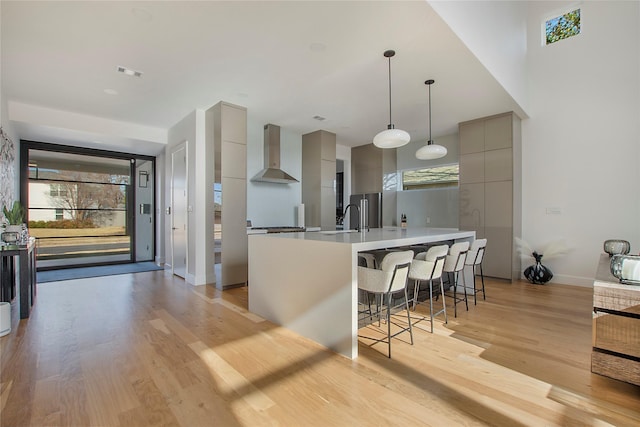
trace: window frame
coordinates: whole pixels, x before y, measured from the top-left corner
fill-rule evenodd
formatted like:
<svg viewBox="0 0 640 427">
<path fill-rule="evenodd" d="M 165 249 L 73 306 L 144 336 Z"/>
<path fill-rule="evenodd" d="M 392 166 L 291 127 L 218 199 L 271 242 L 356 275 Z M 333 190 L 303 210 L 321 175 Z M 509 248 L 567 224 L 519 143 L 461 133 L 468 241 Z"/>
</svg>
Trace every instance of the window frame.
<svg viewBox="0 0 640 427">
<path fill-rule="evenodd" d="M 542 19 L 541 26 L 541 45 L 545 47 L 557 44 L 560 41 L 570 39 L 574 37 L 582 35 L 584 28 L 583 4 L 580 2 L 578 3 L 574 3 L 570 5 L 557 10 L 553 13 L 548 14 Z M 547 43 L 546 30 L 546 26 L 547 22 L 553 19 L 560 18 L 565 15 L 576 10 L 580 10 L 580 25 L 579 32 L 571 36 L 556 41 L 551 43 Z"/>
<path fill-rule="evenodd" d="M 460 162 L 452 162 L 450 163 L 439 164 L 426 167 L 421 167 L 405 169 L 398 171 L 400 176 L 398 180 L 398 191 L 427 191 L 449 189 L 454 188 L 458 189 L 460 185 Z M 451 181 L 449 185 L 446 184 L 450 181 L 441 181 L 433 184 L 415 188 L 405 188 L 404 179 L 404 174 L 407 172 L 419 171 L 423 170 L 449 167 L 457 165 L 458 169 L 457 179 L 455 183 Z"/>
<path fill-rule="evenodd" d="M 151 174 L 155 177 L 156 165 L 156 158 L 152 156 L 96 149 L 84 147 L 63 145 L 27 140 L 21 140 L 20 149 L 20 199 L 24 206 L 29 206 L 29 181 L 55 181 L 55 179 L 46 179 L 39 175 L 37 164 L 29 162 L 30 156 L 30 150 L 47 151 L 59 154 L 67 154 L 80 155 L 110 159 L 127 160 L 130 166 L 129 181 L 126 185 L 130 187 L 125 196 L 125 213 L 127 225 L 129 232 L 125 235 L 129 236 L 129 255 L 127 259 L 104 260 L 99 258 L 82 263 L 80 259 L 88 260 L 92 257 L 82 257 L 70 258 L 71 262 L 62 267 L 57 263 L 49 265 L 39 264 L 38 271 L 62 268 L 72 266 L 84 267 L 98 265 L 105 265 L 136 262 L 136 230 L 134 206 L 136 206 L 135 199 L 135 189 L 137 185 L 135 170 L 136 162 L 141 161 L 151 161 Z M 151 245 L 155 249 L 157 236 L 155 231 L 151 237 Z M 115 182 L 106 183 L 102 182 L 94 183 L 89 184 L 114 185 L 123 185 Z M 157 206 L 156 194 L 154 190 L 152 205 Z M 102 236 L 81 236 L 84 237 L 106 237 Z M 156 255 L 154 250 L 152 254 L 152 259 Z M 35 169 L 35 175 L 30 174 Z M 69 212 L 63 208 L 64 212 Z"/>
</svg>

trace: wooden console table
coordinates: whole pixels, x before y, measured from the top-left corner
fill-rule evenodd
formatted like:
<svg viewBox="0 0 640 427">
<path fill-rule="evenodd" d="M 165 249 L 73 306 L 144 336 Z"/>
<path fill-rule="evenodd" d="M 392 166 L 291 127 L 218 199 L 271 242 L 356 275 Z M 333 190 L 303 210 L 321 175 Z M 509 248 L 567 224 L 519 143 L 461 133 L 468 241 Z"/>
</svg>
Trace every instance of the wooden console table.
<svg viewBox="0 0 640 427">
<path fill-rule="evenodd" d="M 18 257 L 19 261 L 19 284 L 20 318 L 28 318 L 35 300 L 37 288 L 36 281 L 36 239 L 31 237 L 26 245 L 6 245 L 0 246 L 1 262 L 0 266 L 1 270 L 1 293 L 2 301 L 8 302 L 12 302 L 16 295 L 15 288 L 15 272 L 14 257 Z"/>
<path fill-rule="evenodd" d="M 610 256 L 602 253 L 594 283 L 593 322 L 593 346 L 591 372 L 606 376 L 640 386 L 640 286 L 623 284 L 610 273 Z"/>
</svg>

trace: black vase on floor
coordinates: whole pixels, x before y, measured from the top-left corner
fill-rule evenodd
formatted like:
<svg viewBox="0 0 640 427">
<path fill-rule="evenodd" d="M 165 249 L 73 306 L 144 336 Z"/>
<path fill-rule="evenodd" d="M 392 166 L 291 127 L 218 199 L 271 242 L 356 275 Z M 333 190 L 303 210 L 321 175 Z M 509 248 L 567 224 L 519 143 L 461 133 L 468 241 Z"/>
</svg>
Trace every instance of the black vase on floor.
<svg viewBox="0 0 640 427">
<path fill-rule="evenodd" d="M 536 264 L 528 267 L 524 270 L 524 275 L 530 283 L 537 284 L 544 284 L 548 282 L 554 276 L 550 269 L 541 264 L 541 260 L 543 255 L 536 252 L 531 253 L 536 260 Z"/>
</svg>

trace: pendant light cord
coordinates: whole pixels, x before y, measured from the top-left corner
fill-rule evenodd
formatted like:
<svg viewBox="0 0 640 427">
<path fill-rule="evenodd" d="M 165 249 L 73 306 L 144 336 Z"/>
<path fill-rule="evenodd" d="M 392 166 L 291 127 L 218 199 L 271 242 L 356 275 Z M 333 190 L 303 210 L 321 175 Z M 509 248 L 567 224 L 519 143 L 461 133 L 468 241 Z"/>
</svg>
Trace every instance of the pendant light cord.
<svg viewBox="0 0 640 427">
<path fill-rule="evenodd" d="M 391 99 L 391 57 L 388 58 L 388 63 L 389 89 L 389 128 L 392 128 L 392 112 L 391 108 L 392 104 Z"/>
<path fill-rule="evenodd" d="M 427 143 L 429 146 L 432 142 L 432 136 L 431 132 L 432 128 L 431 111 L 431 99 L 430 90 L 431 84 L 429 84 L 428 87 L 428 98 L 429 118 L 429 139 Z"/>
<path fill-rule="evenodd" d="M 410 136 L 408 132 L 400 129 L 396 129 L 392 122 L 392 101 L 391 66 L 391 59 L 395 54 L 395 50 L 388 50 L 383 53 L 384 57 L 388 58 L 388 78 L 389 100 L 389 123 L 386 130 L 380 132 L 373 138 L 373 143 L 376 147 L 386 149 L 397 148 L 405 145 L 410 142 Z"/>
<path fill-rule="evenodd" d="M 435 82 L 432 78 L 424 82 L 428 87 L 428 108 L 429 130 L 429 138 L 427 142 L 427 146 L 431 145 L 433 143 L 432 140 L 432 130 L 431 109 L 431 95 L 430 91 L 431 85 Z"/>
</svg>

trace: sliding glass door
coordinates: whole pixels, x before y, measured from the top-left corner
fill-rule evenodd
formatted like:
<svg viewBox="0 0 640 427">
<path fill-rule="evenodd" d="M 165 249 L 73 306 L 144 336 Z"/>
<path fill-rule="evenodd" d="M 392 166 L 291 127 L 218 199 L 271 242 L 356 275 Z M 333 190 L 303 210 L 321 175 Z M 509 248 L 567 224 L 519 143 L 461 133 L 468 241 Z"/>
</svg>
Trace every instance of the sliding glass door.
<svg viewBox="0 0 640 427">
<path fill-rule="evenodd" d="M 27 198 L 28 224 L 30 234 L 38 239 L 38 269 L 44 269 L 83 265 L 153 260 L 154 237 L 153 204 L 153 160 L 145 159 L 111 157 L 96 155 L 38 149 L 30 147 L 26 150 L 28 157 L 26 185 L 27 189 Z M 140 209 L 135 209 L 137 197 L 141 198 Z M 141 228 L 140 239 L 136 240 L 136 228 Z M 136 196 L 136 180 L 141 187 Z M 142 166 L 136 168 L 136 161 Z M 140 253 L 136 257 L 136 247 Z"/>
</svg>

